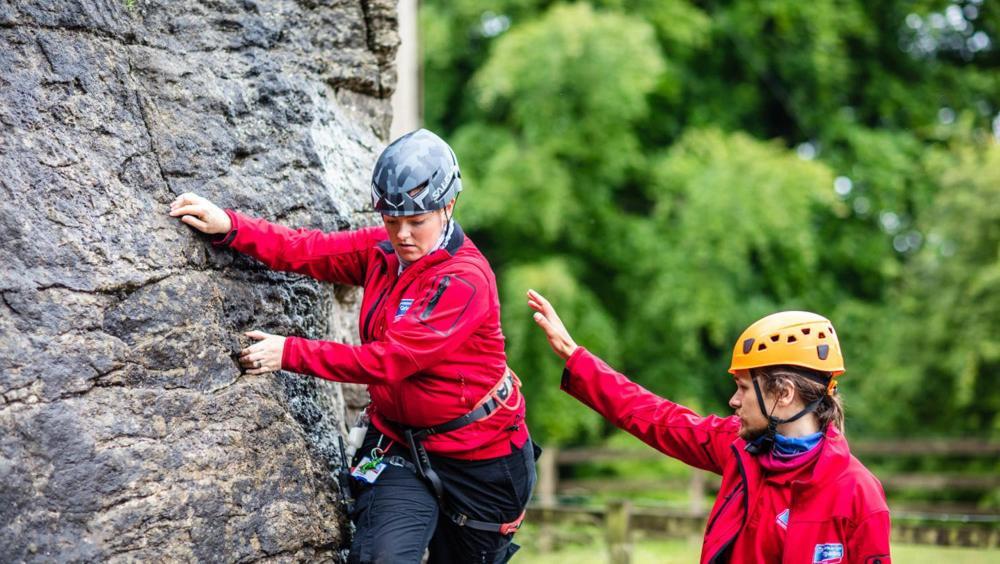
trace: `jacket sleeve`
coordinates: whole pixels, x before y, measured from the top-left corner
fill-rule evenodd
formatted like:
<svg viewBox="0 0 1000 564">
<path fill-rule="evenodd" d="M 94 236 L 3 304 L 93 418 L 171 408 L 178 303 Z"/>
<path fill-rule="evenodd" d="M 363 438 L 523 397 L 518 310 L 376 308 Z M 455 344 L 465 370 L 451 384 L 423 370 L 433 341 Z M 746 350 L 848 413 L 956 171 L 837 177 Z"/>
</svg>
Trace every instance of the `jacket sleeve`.
<svg viewBox="0 0 1000 564">
<path fill-rule="evenodd" d="M 376 242 L 387 238 L 383 228 L 367 228 L 354 231 L 327 233 L 318 230 L 292 229 L 238 213 L 232 210 L 225 210 L 232 222 L 232 229 L 215 244 L 227 246 L 260 260 L 273 270 L 297 272 L 320 280 L 358 286 L 363 284 L 368 252 Z"/>
<path fill-rule="evenodd" d="M 369 384 L 376 383 L 393 384 L 436 364 L 446 358 L 477 330 L 487 316 L 495 293 L 488 278 L 476 268 L 463 269 L 439 272 L 422 283 L 421 297 L 398 319 L 391 325 L 382 340 L 360 345 L 352 345 L 292 337 L 286 338 L 281 368 L 336 381 Z"/>
<path fill-rule="evenodd" d="M 889 510 L 881 510 L 873 513 L 864 518 L 857 526 L 848 541 L 848 560 L 850 564 L 891 564 L 890 551 L 890 532 L 891 528 Z"/>
<path fill-rule="evenodd" d="M 611 368 L 599 358 L 580 346 L 568 360 L 561 385 L 562 389 L 599 413 L 616 426 L 632 434 L 658 450 L 689 465 L 720 474 L 732 453 L 729 447 L 738 433 L 738 423 L 735 418 L 701 417 L 689 409 L 653 394 Z"/>
</svg>

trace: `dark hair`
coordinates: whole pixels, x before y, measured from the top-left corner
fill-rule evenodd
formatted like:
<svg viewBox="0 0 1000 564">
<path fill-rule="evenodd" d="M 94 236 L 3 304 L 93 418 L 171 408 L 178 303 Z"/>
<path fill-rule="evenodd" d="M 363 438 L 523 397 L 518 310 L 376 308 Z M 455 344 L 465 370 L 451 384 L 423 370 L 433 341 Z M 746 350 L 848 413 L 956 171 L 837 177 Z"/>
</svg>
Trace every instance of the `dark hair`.
<svg viewBox="0 0 1000 564">
<path fill-rule="evenodd" d="M 844 408 L 839 394 L 828 395 L 826 386 L 820 382 L 829 380 L 831 374 L 789 364 L 757 368 L 753 370 L 754 375 L 759 379 L 762 385 L 762 390 L 771 395 L 777 394 L 781 388 L 787 385 L 792 385 L 803 402 L 807 405 L 818 399 L 823 398 L 814 412 L 819 420 L 821 429 L 825 429 L 830 424 L 834 424 L 840 432 L 844 433 Z"/>
</svg>

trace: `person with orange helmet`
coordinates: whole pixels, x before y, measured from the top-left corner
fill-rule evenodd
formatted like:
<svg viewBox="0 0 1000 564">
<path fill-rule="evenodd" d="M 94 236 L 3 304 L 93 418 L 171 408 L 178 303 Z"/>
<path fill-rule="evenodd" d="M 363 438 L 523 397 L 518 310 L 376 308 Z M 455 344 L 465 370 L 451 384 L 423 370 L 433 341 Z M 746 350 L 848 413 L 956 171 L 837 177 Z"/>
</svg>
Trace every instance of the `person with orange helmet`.
<svg viewBox="0 0 1000 564">
<path fill-rule="evenodd" d="M 560 388 L 623 429 L 664 453 L 690 465 L 722 475 L 719 494 L 708 517 L 700 562 L 742 564 L 779 562 L 825 564 L 890 564 L 890 515 L 881 484 L 852 454 L 844 434 L 844 414 L 836 381 L 845 371 L 839 339 L 829 319 L 811 312 L 787 311 L 769 315 L 750 325 L 735 342 L 730 370 L 737 389 L 728 402 L 735 415 L 705 417 L 659 396 L 630 381 L 573 340 L 554 308 L 542 295 L 530 289 L 527 301 L 555 353 L 566 361 Z"/>
</svg>

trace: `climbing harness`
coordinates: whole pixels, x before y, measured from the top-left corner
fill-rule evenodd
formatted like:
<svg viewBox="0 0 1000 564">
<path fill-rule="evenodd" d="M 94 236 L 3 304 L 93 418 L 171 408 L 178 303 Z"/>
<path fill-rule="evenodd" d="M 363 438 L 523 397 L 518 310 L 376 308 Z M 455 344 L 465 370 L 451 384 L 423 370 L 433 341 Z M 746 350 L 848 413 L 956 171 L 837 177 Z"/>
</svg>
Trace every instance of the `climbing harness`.
<svg viewBox="0 0 1000 564">
<path fill-rule="evenodd" d="M 384 459 L 379 458 L 380 462 L 408 469 L 429 484 L 436 497 L 443 512 L 456 525 L 489 532 L 496 532 L 502 535 L 512 534 L 519 529 L 525 515 L 525 510 L 513 521 L 506 523 L 495 523 L 476 520 L 458 512 L 450 510 L 446 501 L 445 489 L 441 479 L 431 464 L 430 458 L 422 443 L 429 436 L 454 431 L 489 417 L 500 409 L 515 410 L 520 408 L 523 398 L 518 392 L 515 404 L 511 405 L 507 403 L 522 385 L 517 377 L 508 368 L 499 382 L 483 399 L 478 405 L 466 414 L 436 426 L 424 428 L 414 428 L 399 424 L 394 425 L 404 430 L 403 434 L 409 447 L 413 463 L 399 456 L 391 456 Z"/>
</svg>

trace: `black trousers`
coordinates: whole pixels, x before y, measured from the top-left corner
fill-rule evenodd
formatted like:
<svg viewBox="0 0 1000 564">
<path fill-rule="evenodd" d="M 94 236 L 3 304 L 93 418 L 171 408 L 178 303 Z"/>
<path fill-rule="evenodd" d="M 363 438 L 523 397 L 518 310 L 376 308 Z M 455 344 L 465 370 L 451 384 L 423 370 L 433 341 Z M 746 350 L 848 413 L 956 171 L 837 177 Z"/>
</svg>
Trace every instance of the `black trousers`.
<svg viewBox="0 0 1000 564">
<path fill-rule="evenodd" d="M 536 448 L 530 440 L 520 449 L 513 447 L 510 455 L 479 461 L 471 461 L 430 455 L 431 463 L 444 484 L 446 509 L 442 510 L 431 487 L 407 467 L 388 465 L 373 484 L 355 482 L 355 507 L 351 516 L 356 528 L 348 562 L 352 564 L 419 563 L 429 547 L 429 564 L 498 564 L 507 562 L 518 548 L 512 541 L 513 536 L 461 527 L 452 522 L 447 513 L 456 511 L 476 520 L 499 523 L 511 522 L 519 516 L 527 504 L 536 480 L 535 466 Z M 371 426 L 357 457 L 366 456 L 377 443 L 381 434 Z M 408 445 L 393 444 L 384 456 L 399 456 L 412 463 Z M 383 441 L 383 448 L 389 441 L 387 436 Z"/>
</svg>

